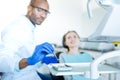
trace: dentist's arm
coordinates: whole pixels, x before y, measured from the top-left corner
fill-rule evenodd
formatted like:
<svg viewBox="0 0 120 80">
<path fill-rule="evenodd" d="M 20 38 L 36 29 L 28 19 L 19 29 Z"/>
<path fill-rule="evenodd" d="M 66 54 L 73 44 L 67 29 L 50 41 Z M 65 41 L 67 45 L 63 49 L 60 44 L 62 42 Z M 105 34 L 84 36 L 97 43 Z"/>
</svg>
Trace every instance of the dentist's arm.
<svg viewBox="0 0 120 80">
<path fill-rule="evenodd" d="M 28 66 L 27 59 L 28 58 L 22 58 L 24 59 L 20 60 L 19 65 L 19 69 L 20 69 L 24 68 Z"/>
</svg>

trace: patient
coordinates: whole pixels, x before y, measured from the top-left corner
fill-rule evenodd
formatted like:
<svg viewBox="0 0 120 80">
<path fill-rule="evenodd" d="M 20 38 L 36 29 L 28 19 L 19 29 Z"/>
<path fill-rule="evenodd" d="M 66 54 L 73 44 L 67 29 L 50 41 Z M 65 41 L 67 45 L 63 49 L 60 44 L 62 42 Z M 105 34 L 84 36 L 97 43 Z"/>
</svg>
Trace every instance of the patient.
<svg viewBox="0 0 120 80">
<path fill-rule="evenodd" d="M 59 57 L 60 59 L 60 63 L 72 63 L 87 62 L 92 62 L 93 60 L 92 55 L 91 57 L 88 53 L 84 52 L 81 52 L 79 48 L 80 42 L 80 38 L 77 32 L 75 31 L 68 31 L 63 37 L 63 42 L 62 40 L 63 46 L 63 47 L 67 49 L 67 52 L 61 53 Z M 64 76 L 64 79 L 67 80 L 85 80 L 88 78 L 83 77 L 85 76 L 79 75 L 72 75 L 70 76 Z"/>
</svg>

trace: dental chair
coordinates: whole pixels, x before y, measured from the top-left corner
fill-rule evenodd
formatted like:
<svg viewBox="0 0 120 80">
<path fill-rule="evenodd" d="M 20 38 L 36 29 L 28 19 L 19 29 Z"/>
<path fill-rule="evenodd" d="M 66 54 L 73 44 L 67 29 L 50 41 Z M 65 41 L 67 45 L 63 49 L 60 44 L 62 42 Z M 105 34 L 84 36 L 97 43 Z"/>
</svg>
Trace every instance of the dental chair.
<svg viewBox="0 0 120 80">
<path fill-rule="evenodd" d="M 100 78 L 99 69 L 98 71 L 98 66 L 101 62 L 110 58 L 117 57 L 119 56 L 120 58 L 120 50 L 115 50 L 117 51 L 113 51 L 105 53 L 101 56 L 92 62 L 90 66 L 91 67 L 90 74 L 90 80 L 102 80 Z"/>
</svg>

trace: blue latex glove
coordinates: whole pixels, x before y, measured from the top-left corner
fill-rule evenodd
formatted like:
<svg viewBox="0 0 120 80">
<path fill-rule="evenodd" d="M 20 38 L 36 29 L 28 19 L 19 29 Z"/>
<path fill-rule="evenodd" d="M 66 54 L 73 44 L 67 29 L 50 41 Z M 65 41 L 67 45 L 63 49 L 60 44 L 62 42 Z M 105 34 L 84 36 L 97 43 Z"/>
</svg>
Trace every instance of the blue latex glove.
<svg viewBox="0 0 120 80">
<path fill-rule="evenodd" d="M 27 61 L 29 65 L 33 65 L 40 61 L 48 54 L 52 54 L 54 51 L 54 49 L 51 44 L 50 44 L 46 42 L 40 45 L 37 45 L 32 56 L 28 58 L 27 57 Z"/>
<path fill-rule="evenodd" d="M 53 56 L 47 56 L 42 59 L 42 63 L 50 64 L 51 63 L 58 63 L 58 61 L 57 57 Z"/>
</svg>

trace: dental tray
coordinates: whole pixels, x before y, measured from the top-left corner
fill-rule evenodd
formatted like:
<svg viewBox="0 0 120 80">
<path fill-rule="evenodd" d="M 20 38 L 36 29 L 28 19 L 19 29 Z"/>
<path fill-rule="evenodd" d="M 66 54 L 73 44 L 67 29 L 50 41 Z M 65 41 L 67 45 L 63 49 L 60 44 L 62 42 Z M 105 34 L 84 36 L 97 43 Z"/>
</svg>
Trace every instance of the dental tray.
<svg viewBox="0 0 120 80">
<path fill-rule="evenodd" d="M 72 70 L 72 67 L 65 64 L 59 64 L 55 65 L 56 64 L 52 65 L 52 68 L 58 71 L 68 71 Z"/>
</svg>

